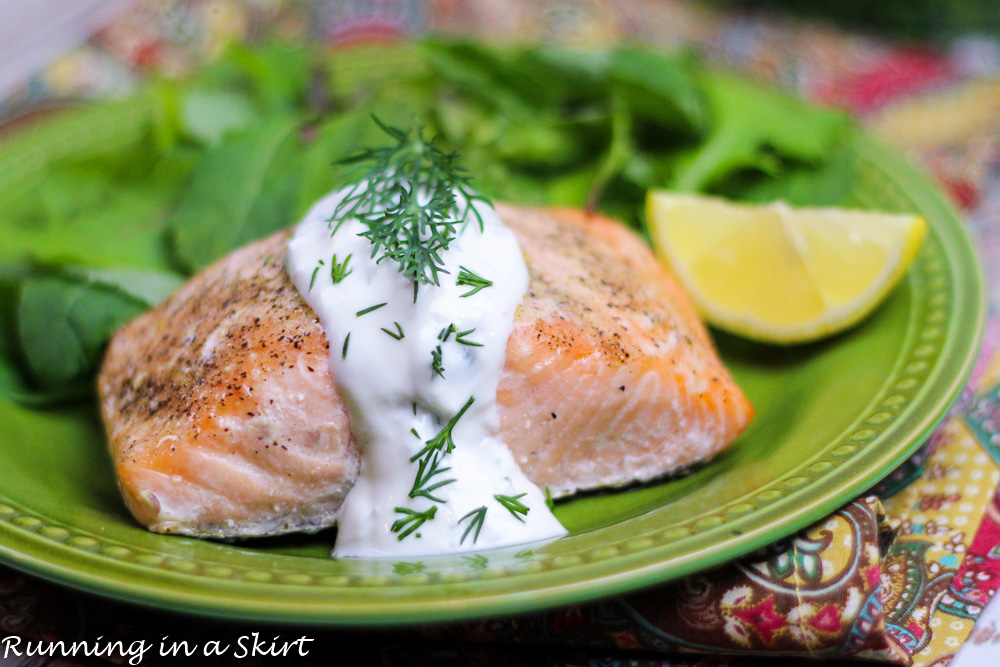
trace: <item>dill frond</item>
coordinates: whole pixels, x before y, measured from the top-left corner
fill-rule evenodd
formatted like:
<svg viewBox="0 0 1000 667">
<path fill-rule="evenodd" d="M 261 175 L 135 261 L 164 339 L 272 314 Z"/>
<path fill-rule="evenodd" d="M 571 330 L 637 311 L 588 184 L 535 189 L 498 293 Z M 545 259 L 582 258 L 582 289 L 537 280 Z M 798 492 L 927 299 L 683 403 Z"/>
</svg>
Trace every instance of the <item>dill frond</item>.
<svg viewBox="0 0 1000 667">
<path fill-rule="evenodd" d="M 360 150 L 340 163 L 367 169 L 335 209 L 330 220 L 335 233 L 345 219 L 356 218 L 368 228 L 360 234 L 372 243 L 372 257 L 378 262 L 388 259 L 396 263 L 400 272 L 415 283 L 440 285 L 439 274 L 446 272 L 441 256 L 469 217 L 474 217 L 482 230 L 483 220 L 474 202 L 491 203 L 470 187 L 470 176 L 454 162 L 458 154 L 445 152 L 424 138 L 422 128 L 418 127 L 405 131 L 386 125 L 373 115 L 374 121 L 397 143 L 393 146 Z"/>
</svg>

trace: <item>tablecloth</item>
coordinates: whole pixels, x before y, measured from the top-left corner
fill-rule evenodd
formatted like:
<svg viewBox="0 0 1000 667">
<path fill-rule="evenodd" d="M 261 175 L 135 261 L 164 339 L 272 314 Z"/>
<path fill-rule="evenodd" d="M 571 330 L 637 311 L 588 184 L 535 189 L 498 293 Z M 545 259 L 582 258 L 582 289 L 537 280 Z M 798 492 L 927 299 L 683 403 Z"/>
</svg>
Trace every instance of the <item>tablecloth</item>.
<svg viewBox="0 0 1000 667">
<path fill-rule="evenodd" d="M 640 593 L 520 617 L 387 632 L 338 632 L 225 624 L 143 610 L 74 593 L 0 566 L 0 665 L 177 664 L 181 657 L 158 654 L 186 640 L 190 664 L 340 664 L 753 665 L 867 659 L 895 664 L 944 665 L 965 642 L 974 647 L 1000 643 L 1000 620 L 972 628 L 1000 583 L 1000 122 L 1000 41 L 977 34 L 933 46 L 900 43 L 764 13 L 714 9 L 690 3 L 597 0 L 533 3 L 526 0 L 388 0 L 373 3 L 348 0 L 142 0 L 83 45 L 57 59 L 0 103 L 0 120 L 11 120 L 61 100 L 126 95 L 151 73 L 180 75 L 217 53 L 229 39 L 256 39 L 269 35 L 334 43 L 401 38 L 429 31 L 459 32 L 489 40 L 552 41 L 601 46 L 632 38 L 668 47 L 693 47 L 709 59 L 780 84 L 809 99 L 848 109 L 882 139 L 931 172 L 965 215 L 986 270 L 990 299 L 989 317 L 980 358 L 952 413 L 916 455 L 875 489 L 799 535 L 732 564 Z M 115 640 L 113 655 L 61 656 L 57 641 L 84 641 L 92 652 Z M 24 656 L 31 643 L 54 656 Z M 965 667 L 984 658 L 959 658 Z"/>
</svg>

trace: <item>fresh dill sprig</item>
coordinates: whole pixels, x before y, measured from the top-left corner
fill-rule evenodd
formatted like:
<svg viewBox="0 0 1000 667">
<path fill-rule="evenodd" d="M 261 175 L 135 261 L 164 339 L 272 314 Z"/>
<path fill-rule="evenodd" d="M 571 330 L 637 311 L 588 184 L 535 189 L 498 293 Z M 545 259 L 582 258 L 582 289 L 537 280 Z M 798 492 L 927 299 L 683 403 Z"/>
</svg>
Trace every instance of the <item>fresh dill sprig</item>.
<svg viewBox="0 0 1000 667">
<path fill-rule="evenodd" d="M 360 317 L 364 315 L 379 309 L 387 305 L 387 302 L 383 302 L 366 308 L 356 312 L 356 317 Z"/>
<path fill-rule="evenodd" d="M 446 502 L 441 498 L 435 496 L 434 491 L 456 481 L 452 478 L 435 481 L 436 476 L 452 469 L 448 467 L 442 467 L 444 456 L 452 452 L 455 446 L 452 436 L 452 432 L 455 426 L 474 401 L 474 397 L 470 397 L 461 410 L 455 414 L 438 434 L 424 443 L 424 447 L 416 454 L 410 458 L 410 462 L 418 462 L 418 469 L 409 494 L 409 498 L 424 497 L 435 502 L 441 503 Z M 414 428 L 410 430 L 416 437 L 420 437 Z"/>
<path fill-rule="evenodd" d="M 483 347 L 483 344 L 467 340 L 464 337 L 471 334 L 475 331 L 475 328 L 469 330 L 461 332 L 456 331 L 456 342 L 463 345 L 479 347 Z"/>
<path fill-rule="evenodd" d="M 309 292 L 313 288 L 319 271 L 321 267 L 320 266 L 316 266 L 312 274 L 309 286 Z"/>
<path fill-rule="evenodd" d="M 332 258 L 331 275 L 332 283 L 336 284 L 340 283 L 348 275 L 353 272 L 353 269 L 348 270 L 347 266 L 353 255 L 349 254 L 342 263 L 338 263 L 336 254 L 335 253 Z"/>
<path fill-rule="evenodd" d="M 421 458 L 431 451 L 442 451 L 445 453 L 450 453 L 454 450 L 455 444 L 453 440 L 452 433 L 454 428 L 463 415 L 474 402 L 474 397 L 470 397 L 463 407 L 448 422 L 439 433 L 425 443 L 425 448 L 410 458 L 411 463 Z"/>
<path fill-rule="evenodd" d="M 350 338 L 350 331 L 346 336 L 343 344 L 342 351 L 342 359 L 346 359 Z"/>
<path fill-rule="evenodd" d="M 400 541 L 421 527 L 427 521 L 433 519 L 438 506 L 432 506 L 427 510 L 420 512 L 404 507 L 394 507 L 396 513 L 405 515 L 393 523 L 391 527 L 392 532 L 400 533 L 396 538 Z"/>
<path fill-rule="evenodd" d="M 472 519 L 464 531 L 460 540 L 461 545 L 472 530 L 476 530 L 472 538 L 475 545 L 482 528 L 487 510 L 485 505 L 471 511 L 458 520 L 458 525 L 472 516 Z"/>
<path fill-rule="evenodd" d="M 545 503 L 549 510 L 554 510 L 554 500 L 551 494 L 549 487 L 547 485 L 544 487 Z"/>
<path fill-rule="evenodd" d="M 444 503 L 443 499 L 433 495 L 433 491 L 456 481 L 453 477 L 430 484 L 434 477 L 450 470 L 450 467 L 440 467 L 442 456 L 440 451 L 434 451 L 424 458 L 419 460 L 418 471 L 409 495 L 412 500 L 421 496 L 438 503 Z"/>
<path fill-rule="evenodd" d="M 361 234 L 372 244 L 372 256 L 378 262 L 389 259 L 397 263 L 399 271 L 414 282 L 439 285 L 439 273 L 447 273 L 440 255 L 457 235 L 459 226 L 472 215 L 483 228 L 482 216 L 474 204 L 479 201 L 491 206 L 488 199 L 472 190 L 467 172 L 455 164 L 457 154 L 444 152 L 424 137 L 420 126 L 405 131 L 386 125 L 373 115 L 373 120 L 397 143 L 393 146 L 358 151 L 340 162 L 345 165 L 367 166 L 367 170 L 336 207 L 330 219 L 335 231 L 345 219 L 356 218 L 368 229 Z"/>
<path fill-rule="evenodd" d="M 473 295 L 485 288 L 493 286 L 493 282 L 481 277 L 460 265 L 460 271 L 456 281 L 456 286 L 468 286 L 474 288 L 465 294 L 459 295 L 462 297 L 468 297 Z"/>
<path fill-rule="evenodd" d="M 528 494 L 522 493 L 516 496 L 511 496 L 499 494 L 494 495 L 494 498 L 510 511 L 513 516 L 523 523 L 524 521 L 523 516 L 529 512 L 529 508 L 518 500 Z"/>
<path fill-rule="evenodd" d="M 473 333 L 475 328 L 464 331 L 458 331 L 454 324 L 453 322 L 439 332 L 438 339 L 441 343 L 436 346 L 432 351 L 432 360 L 431 367 L 433 372 L 444 379 L 443 354 L 443 343 L 447 342 L 453 333 L 455 335 L 455 342 L 463 345 L 475 347 L 483 347 L 483 344 L 469 340 L 465 337 Z"/>
<path fill-rule="evenodd" d="M 394 332 L 386 328 L 381 328 L 381 330 L 396 340 L 400 340 L 405 337 L 401 326 L 398 322 L 394 322 L 398 332 Z"/>
<path fill-rule="evenodd" d="M 442 342 L 436 346 L 432 351 L 432 360 L 431 367 L 434 374 L 444 378 L 443 355 L 443 351 L 442 344 L 448 340 L 450 336 L 455 330 L 454 324 L 451 324 L 440 331 L 437 339 Z"/>
<path fill-rule="evenodd" d="M 444 379 L 443 354 L 442 347 L 439 343 L 432 351 L 432 361 L 431 366 L 433 373 L 434 373 Z"/>
<path fill-rule="evenodd" d="M 442 329 L 438 336 L 438 340 L 442 342 L 447 342 L 453 332 L 456 336 L 455 341 L 463 345 L 481 347 L 484 346 L 480 343 L 473 342 L 463 338 L 471 334 L 475 331 L 475 327 L 466 331 L 458 331 L 453 322 L 449 326 Z"/>
</svg>

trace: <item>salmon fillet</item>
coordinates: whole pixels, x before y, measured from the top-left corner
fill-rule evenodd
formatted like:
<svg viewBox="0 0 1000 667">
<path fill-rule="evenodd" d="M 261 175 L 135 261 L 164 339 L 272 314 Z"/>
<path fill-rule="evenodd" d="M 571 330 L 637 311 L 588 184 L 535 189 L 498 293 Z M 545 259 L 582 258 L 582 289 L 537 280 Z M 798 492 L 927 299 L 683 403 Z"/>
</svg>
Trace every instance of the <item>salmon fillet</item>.
<svg viewBox="0 0 1000 667">
<path fill-rule="evenodd" d="M 238 250 L 205 270 L 160 306 L 127 325 L 110 342 L 98 380 L 102 412 L 123 498 L 136 519 L 153 531 L 228 538 L 317 530 L 334 524 L 336 512 L 359 472 L 359 455 L 328 361 L 328 343 L 316 316 L 299 295 L 284 270 L 289 230 Z M 517 312 L 498 391 L 500 434 L 528 478 L 558 497 L 585 490 L 651 480 L 716 455 L 744 429 L 753 411 L 723 366 L 690 302 L 637 236 L 616 221 L 572 210 L 527 208 L 498 204 L 497 212 L 519 239 L 530 274 L 529 290 Z"/>
</svg>

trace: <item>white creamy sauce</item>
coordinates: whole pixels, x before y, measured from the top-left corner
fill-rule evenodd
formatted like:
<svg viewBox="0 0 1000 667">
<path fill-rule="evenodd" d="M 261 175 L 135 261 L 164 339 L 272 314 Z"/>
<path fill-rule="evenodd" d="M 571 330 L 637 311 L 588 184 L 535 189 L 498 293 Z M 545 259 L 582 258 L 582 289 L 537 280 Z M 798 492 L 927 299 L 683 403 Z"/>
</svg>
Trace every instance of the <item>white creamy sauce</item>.
<svg viewBox="0 0 1000 667">
<path fill-rule="evenodd" d="M 552 538 L 567 533 L 545 504 L 544 494 L 518 468 L 507 446 L 495 437 L 498 429 L 497 387 L 516 310 L 527 288 L 528 274 L 517 240 L 489 205 L 473 202 L 483 221 L 483 231 L 472 214 L 448 249 L 440 254 L 447 273 L 439 274 L 440 286 L 421 283 L 414 304 L 412 280 L 402 275 L 392 260 L 374 261 L 368 239 L 358 235 L 368 228 L 357 219 L 346 219 L 332 236 L 329 221 L 347 190 L 340 190 L 321 199 L 305 216 L 289 245 L 288 269 L 294 284 L 318 316 L 329 340 L 331 368 L 350 415 L 352 432 L 362 452 L 361 474 L 338 513 L 338 538 L 332 555 L 343 557 L 415 556 L 484 549 Z M 466 297 L 475 288 L 456 284 L 462 267 L 494 284 Z M 331 275 L 334 254 L 339 265 L 350 255 L 346 276 L 335 284 Z M 449 422 L 453 449 L 434 450 L 431 445 L 445 443 Z M 433 369 L 434 353 L 440 348 L 440 374 Z"/>
</svg>

